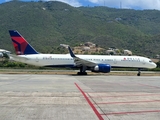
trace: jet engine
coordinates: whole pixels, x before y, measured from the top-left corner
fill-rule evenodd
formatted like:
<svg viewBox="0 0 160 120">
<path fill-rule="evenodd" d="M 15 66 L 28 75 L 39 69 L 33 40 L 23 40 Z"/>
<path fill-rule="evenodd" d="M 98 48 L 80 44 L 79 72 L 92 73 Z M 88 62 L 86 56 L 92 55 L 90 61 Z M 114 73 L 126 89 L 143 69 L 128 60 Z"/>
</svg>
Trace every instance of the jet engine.
<svg viewBox="0 0 160 120">
<path fill-rule="evenodd" d="M 108 64 L 100 64 L 96 65 L 93 69 L 92 72 L 96 72 L 109 73 L 111 70 L 111 66 Z"/>
</svg>

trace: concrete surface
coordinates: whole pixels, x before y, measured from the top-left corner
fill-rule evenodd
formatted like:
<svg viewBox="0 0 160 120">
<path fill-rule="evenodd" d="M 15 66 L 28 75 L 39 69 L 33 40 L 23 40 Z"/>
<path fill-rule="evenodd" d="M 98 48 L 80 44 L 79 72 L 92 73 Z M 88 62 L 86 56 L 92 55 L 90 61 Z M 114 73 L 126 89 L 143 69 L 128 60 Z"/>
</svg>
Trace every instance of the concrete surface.
<svg viewBox="0 0 160 120">
<path fill-rule="evenodd" d="M 142 76 L 138 77 L 136 76 L 103 76 L 91 75 L 87 76 L 65 75 L 44 75 L 22 74 L 0 74 L 0 120 L 99 120 L 97 119 L 104 120 L 160 120 L 160 76 Z"/>
</svg>

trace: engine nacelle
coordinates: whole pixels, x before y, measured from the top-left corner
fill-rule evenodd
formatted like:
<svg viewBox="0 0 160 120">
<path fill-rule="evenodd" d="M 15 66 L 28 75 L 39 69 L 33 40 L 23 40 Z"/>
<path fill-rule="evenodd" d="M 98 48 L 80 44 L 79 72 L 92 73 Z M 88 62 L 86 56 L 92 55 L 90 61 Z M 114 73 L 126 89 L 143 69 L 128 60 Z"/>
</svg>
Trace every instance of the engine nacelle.
<svg viewBox="0 0 160 120">
<path fill-rule="evenodd" d="M 97 65 L 96 65 L 92 71 L 93 72 L 98 72 L 107 73 L 111 71 L 111 66 L 108 64 L 99 64 Z"/>
</svg>

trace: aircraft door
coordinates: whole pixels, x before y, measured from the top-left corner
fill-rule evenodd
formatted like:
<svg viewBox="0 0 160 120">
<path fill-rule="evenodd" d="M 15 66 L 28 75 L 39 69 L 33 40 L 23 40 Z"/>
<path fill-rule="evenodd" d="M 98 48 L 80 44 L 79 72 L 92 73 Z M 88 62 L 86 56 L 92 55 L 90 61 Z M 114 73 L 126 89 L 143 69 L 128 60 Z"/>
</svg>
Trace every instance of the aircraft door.
<svg viewBox="0 0 160 120">
<path fill-rule="evenodd" d="M 36 62 L 39 62 L 39 60 L 37 56 L 36 58 Z"/>
<path fill-rule="evenodd" d="M 114 60 L 114 64 L 117 64 L 117 60 L 115 58 Z"/>
<path fill-rule="evenodd" d="M 142 65 L 145 65 L 145 61 L 144 58 L 142 63 L 144 64 Z"/>
</svg>

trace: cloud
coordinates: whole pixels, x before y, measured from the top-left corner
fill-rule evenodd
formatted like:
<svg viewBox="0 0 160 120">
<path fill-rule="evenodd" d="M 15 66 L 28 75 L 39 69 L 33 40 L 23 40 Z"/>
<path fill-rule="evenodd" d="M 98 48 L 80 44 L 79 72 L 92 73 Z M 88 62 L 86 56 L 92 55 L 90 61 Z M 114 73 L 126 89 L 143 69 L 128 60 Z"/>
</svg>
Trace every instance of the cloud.
<svg viewBox="0 0 160 120">
<path fill-rule="evenodd" d="M 128 8 L 137 9 L 135 8 L 144 9 L 156 9 L 160 10 L 160 0 L 87 0 L 92 3 L 96 3 L 98 5 L 104 5 L 102 6 L 106 5 L 104 6 L 119 8 L 120 6 L 121 3 L 121 7 L 124 8 Z"/>
<path fill-rule="evenodd" d="M 66 3 L 72 6 L 77 7 L 82 6 L 82 4 L 77 0 L 42 0 L 45 1 L 58 1 Z"/>
<path fill-rule="evenodd" d="M 120 8 L 121 5 L 122 8 L 133 9 L 155 9 L 160 10 L 160 0 L 41 0 L 44 1 L 58 1 L 63 2 L 75 7 L 83 6 L 87 5 L 98 6 L 106 6 L 116 8 Z M 21 0 L 24 1 L 40 1 L 38 0 Z M 10 1 L 12 0 L 10 0 L 3 0 L 7 2 Z"/>
<path fill-rule="evenodd" d="M 3 0 L 6 2 L 12 1 L 10 0 Z"/>
<path fill-rule="evenodd" d="M 82 4 L 78 1 L 80 0 L 40 0 L 43 1 L 58 1 L 66 3 L 72 6 L 77 7 L 82 6 Z M 19 0 L 22 1 L 41 1 L 39 0 Z M 6 2 L 13 1 L 11 0 L 3 0 Z"/>
</svg>

